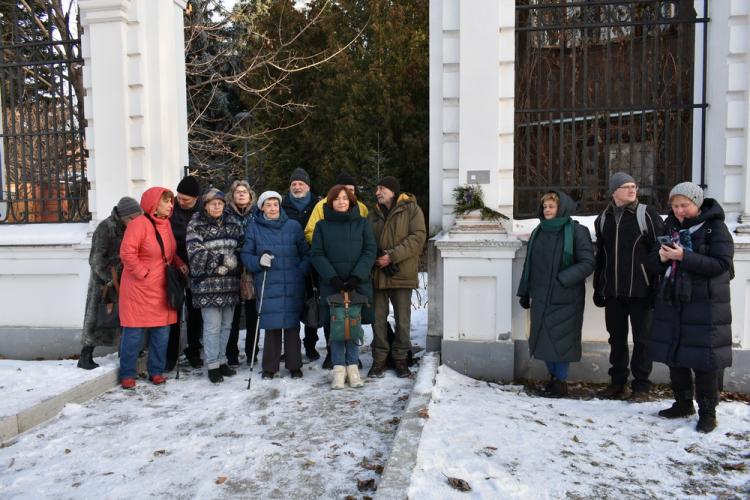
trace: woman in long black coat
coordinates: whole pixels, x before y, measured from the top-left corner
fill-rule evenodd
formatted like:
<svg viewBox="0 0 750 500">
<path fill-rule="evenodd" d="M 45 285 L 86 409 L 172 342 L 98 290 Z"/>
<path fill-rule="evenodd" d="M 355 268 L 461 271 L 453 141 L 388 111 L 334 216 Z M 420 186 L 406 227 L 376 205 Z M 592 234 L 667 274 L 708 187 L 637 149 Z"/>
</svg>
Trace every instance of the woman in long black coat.
<svg viewBox="0 0 750 500">
<path fill-rule="evenodd" d="M 668 364 L 675 402 L 671 408 L 660 411 L 659 415 L 665 418 L 678 418 L 694 414 L 693 395 L 694 388 L 699 407 L 699 420 L 696 430 L 710 433 L 716 426 L 715 408 L 719 399 L 718 383 L 720 371 L 731 365 L 731 326 L 730 283 L 733 267 L 734 244 L 730 233 L 724 222 L 724 211 L 716 200 L 704 197 L 702 189 L 694 183 L 685 182 L 675 186 L 670 193 L 671 212 L 665 222 L 665 241 L 653 250 L 649 258 L 649 266 L 661 276 L 657 291 L 651 336 L 648 342 L 648 352 L 652 360 Z"/>
<path fill-rule="evenodd" d="M 551 378 L 545 389 L 545 394 L 551 397 L 561 397 L 567 394 L 567 379 L 569 363 L 581 360 L 581 335 L 585 302 L 585 280 L 594 271 L 594 259 L 590 231 L 570 218 L 575 209 L 575 202 L 562 191 L 551 191 L 542 197 L 539 210 L 540 223 L 530 237 L 522 277 L 517 294 L 522 307 L 531 309 L 529 345 L 531 357 L 545 361 Z"/>
</svg>

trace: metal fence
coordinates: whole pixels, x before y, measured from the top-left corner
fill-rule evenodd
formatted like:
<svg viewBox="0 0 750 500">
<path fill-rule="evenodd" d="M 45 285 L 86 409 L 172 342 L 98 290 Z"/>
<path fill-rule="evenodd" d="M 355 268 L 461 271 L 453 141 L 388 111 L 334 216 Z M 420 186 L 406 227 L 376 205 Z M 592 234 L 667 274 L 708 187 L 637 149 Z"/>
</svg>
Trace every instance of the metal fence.
<svg viewBox="0 0 750 500">
<path fill-rule="evenodd" d="M 703 13 L 696 13 L 693 0 L 517 0 L 516 9 L 515 217 L 535 217 L 540 195 L 552 188 L 562 189 L 580 201 L 580 214 L 596 214 L 605 208 L 610 199 L 607 184 L 609 176 L 616 171 L 627 171 L 638 180 L 641 200 L 665 212 L 669 188 L 683 180 L 704 180 L 706 55 L 707 0 L 703 2 Z"/>
<path fill-rule="evenodd" d="M 8 204 L 6 223 L 80 222 L 89 220 L 88 201 L 89 184 L 86 175 L 82 75 L 83 60 L 81 56 L 80 23 L 73 37 L 60 32 L 54 21 L 52 7 L 22 9 L 17 2 L 5 2 L 7 8 L 0 11 L 0 115 L 1 175 L 0 200 Z"/>
</svg>

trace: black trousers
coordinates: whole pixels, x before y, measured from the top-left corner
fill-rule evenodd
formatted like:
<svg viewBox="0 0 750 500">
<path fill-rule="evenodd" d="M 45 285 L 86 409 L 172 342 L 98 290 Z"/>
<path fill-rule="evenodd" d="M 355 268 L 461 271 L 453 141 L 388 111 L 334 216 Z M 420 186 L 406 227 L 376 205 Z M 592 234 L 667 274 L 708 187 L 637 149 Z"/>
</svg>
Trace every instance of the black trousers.
<svg viewBox="0 0 750 500">
<path fill-rule="evenodd" d="M 282 344 L 282 334 L 285 354 L 285 367 L 289 370 L 301 370 L 302 364 L 300 335 L 300 327 L 293 328 L 265 330 L 264 346 L 262 360 L 262 370 L 265 372 L 276 373 L 279 369 Z"/>
<path fill-rule="evenodd" d="M 230 363 L 237 360 L 239 355 L 239 350 L 238 345 L 240 325 L 242 313 L 244 308 L 245 320 L 246 338 L 245 340 L 244 351 L 248 359 L 251 359 L 251 355 L 258 316 L 256 306 L 256 298 L 249 300 L 241 300 L 239 304 L 235 307 L 230 332 L 229 338 L 225 354 Z M 257 354 L 260 348 L 259 344 L 255 341 L 255 354 Z"/>
<path fill-rule="evenodd" d="M 186 294 L 185 309 L 187 313 L 186 317 L 187 337 L 188 346 L 185 350 L 187 356 L 201 357 L 202 346 L 201 342 L 203 325 L 201 310 L 192 306 L 192 294 L 190 289 L 186 289 Z M 170 360 L 173 364 L 179 357 L 180 331 L 182 311 L 178 311 L 178 318 L 176 324 L 171 325 L 170 330 L 170 334 L 167 349 L 167 365 L 170 365 Z"/>
<path fill-rule="evenodd" d="M 681 397 L 685 399 L 693 399 L 693 393 L 695 393 L 695 398 L 701 405 L 701 401 L 712 401 L 714 405 L 718 402 L 719 394 L 719 378 L 720 371 L 709 371 L 691 370 L 690 368 L 674 367 L 670 367 L 670 375 L 671 385 L 676 398 Z"/>
<path fill-rule="evenodd" d="M 304 337 L 303 344 L 306 351 L 314 349 L 319 339 L 318 333 L 318 329 L 316 328 L 305 326 L 304 329 Z M 312 290 L 313 286 L 319 289 L 319 277 L 313 268 L 305 279 L 305 300 L 313 296 L 313 292 Z"/>
<path fill-rule="evenodd" d="M 651 384 L 649 378 L 652 368 L 652 362 L 646 354 L 646 341 L 650 333 L 652 312 L 651 304 L 648 299 L 623 299 L 606 297 L 605 316 L 606 327 L 609 334 L 610 354 L 610 366 L 609 373 L 612 384 L 625 385 L 628 380 L 629 373 L 632 372 L 634 379 L 632 386 L 633 391 L 649 391 Z M 628 319 L 632 328 L 634 344 L 632 357 L 629 356 L 628 337 Z"/>
</svg>

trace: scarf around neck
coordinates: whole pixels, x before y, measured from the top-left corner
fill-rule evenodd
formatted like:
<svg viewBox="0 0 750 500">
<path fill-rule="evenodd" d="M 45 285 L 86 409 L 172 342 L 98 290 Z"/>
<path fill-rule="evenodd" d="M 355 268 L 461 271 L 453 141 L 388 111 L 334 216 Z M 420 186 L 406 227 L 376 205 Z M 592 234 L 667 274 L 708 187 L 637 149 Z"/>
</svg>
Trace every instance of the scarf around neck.
<svg viewBox="0 0 750 500">
<path fill-rule="evenodd" d="M 519 295 L 526 295 L 528 292 L 528 283 L 531 266 L 532 249 L 536 238 L 540 231 L 547 232 L 556 232 L 563 231 L 563 250 L 561 270 L 566 268 L 573 264 L 573 229 L 574 231 L 573 221 L 570 216 L 565 216 L 542 220 L 532 233 L 528 243 L 526 259 L 524 265 L 523 272 L 519 289 Z"/>
</svg>

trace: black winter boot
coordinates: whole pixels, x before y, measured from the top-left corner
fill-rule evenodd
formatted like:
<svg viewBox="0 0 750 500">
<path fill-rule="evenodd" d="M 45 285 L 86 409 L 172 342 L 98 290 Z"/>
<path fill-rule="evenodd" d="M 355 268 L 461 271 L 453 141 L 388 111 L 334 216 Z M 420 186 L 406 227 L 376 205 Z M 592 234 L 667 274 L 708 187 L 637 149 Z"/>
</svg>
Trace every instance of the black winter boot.
<svg viewBox="0 0 750 500">
<path fill-rule="evenodd" d="M 219 371 L 222 376 L 225 376 L 230 377 L 236 375 L 237 371 L 232 368 L 226 364 L 221 364 L 219 368 Z"/>
<path fill-rule="evenodd" d="M 692 391 L 688 390 L 686 391 L 678 392 L 674 391 L 675 401 L 670 408 L 659 411 L 658 416 L 669 419 L 681 418 L 696 414 L 693 402 L 693 396 Z"/>
<path fill-rule="evenodd" d="M 699 408 L 698 412 L 699 416 L 699 420 L 696 426 L 696 430 L 703 433 L 708 433 L 712 431 L 716 428 L 717 424 L 715 409 L 718 403 L 718 400 L 714 398 L 698 398 L 698 402 Z"/>
<path fill-rule="evenodd" d="M 85 346 L 82 350 L 76 367 L 83 369 L 90 370 L 100 367 L 101 366 L 93 361 L 93 354 L 94 346 Z"/>
<path fill-rule="evenodd" d="M 374 361 L 368 373 L 367 378 L 381 378 L 385 376 L 386 363 L 385 361 L 379 362 Z"/>
<path fill-rule="evenodd" d="M 544 393 L 544 396 L 552 398 L 560 398 L 568 395 L 568 389 L 567 382 L 556 378 L 552 378 L 554 379 L 549 383 L 548 388 Z"/>
<path fill-rule="evenodd" d="M 213 369 L 209 369 L 208 372 L 208 377 L 211 382 L 215 384 L 220 383 L 224 381 L 224 379 L 221 373 L 220 368 L 215 368 Z"/>
</svg>

